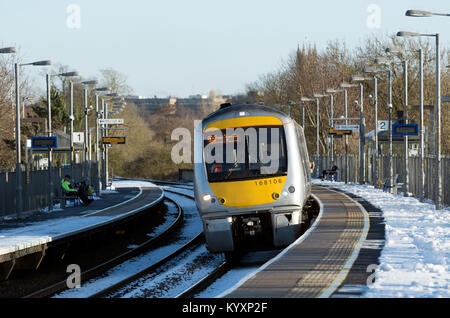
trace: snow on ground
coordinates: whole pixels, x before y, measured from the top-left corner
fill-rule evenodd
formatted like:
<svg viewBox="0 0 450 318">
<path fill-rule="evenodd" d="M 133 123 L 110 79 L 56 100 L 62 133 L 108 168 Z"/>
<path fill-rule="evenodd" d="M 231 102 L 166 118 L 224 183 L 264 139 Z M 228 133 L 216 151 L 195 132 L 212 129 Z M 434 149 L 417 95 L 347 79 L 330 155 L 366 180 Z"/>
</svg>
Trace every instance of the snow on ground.
<svg viewBox="0 0 450 318">
<path fill-rule="evenodd" d="M 135 257 L 115 267 L 100 277 L 91 280 L 82 284 L 81 288 L 73 289 L 68 290 L 56 296 L 58 298 L 84 298 L 94 294 L 146 268 L 150 265 L 163 258 L 180 248 L 202 231 L 202 223 L 193 200 L 186 198 L 182 196 L 166 192 L 166 196 L 174 200 L 182 206 L 184 210 L 185 216 L 184 220 L 183 231 L 178 240 L 170 244 L 162 246 L 141 255 Z M 168 218 L 165 223 L 159 226 L 152 234 L 152 236 L 158 235 L 172 223 L 173 219 Z M 189 278 L 189 281 L 196 280 L 193 278 Z M 174 207 L 172 210 L 177 211 Z M 170 297 L 176 296 L 172 294 Z"/>
<path fill-rule="evenodd" d="M 369 286 L 363 297 L 450 297 L 450 266 L 449 262 L 450 250 L 450 208 L 446 207 L 440 211 L 436 211 L 433 203 L 429 201 L 422 204 L 417 198 L 390 194 L 369 185 L 349 184 L 345 186 L 345 183 L 314 180 L 313 184 L 331 186 L 354 194 L 365 199 L 374 206 L 381 209 L 385 218 L 386 240 L 380 258 L 380 265 L 377 270 L 375 283 Z"/>
<path fill-rule="evenodd" d="M 88 210 L 79 216 L 75 216 L 38 222 L 22 227 L 10 229 L 4 229 L 0 230 L 0 255 L 9 253 L 26 248 L 50 242 L 56 239 L 69 235 L 74 232 L 98 225 L 102 223 L 110 220 L 115 217 L 107 216 L 91 216 L 103 210 Z M 113 183 L 114 189 L 108 189 L 108 191 L 113 191 L 117 188 L 144 187 L 156 187 L 153 183 L 141 181 L 136 182 L 130 181 L 116 181 Z M 58 204 L 53 212 L 60 211 Z M 44 208 L 43 212 L 47 211 Z"/>
<path fill-rule="evenodd" d="M 158 187 L 158 186 L 152 183 L 147 181 L 131 180 L 114 180 L 112 184 L 107 190 L 113 191 L 118 188 L 125 188 L 144 187 Z"/>
</svg>

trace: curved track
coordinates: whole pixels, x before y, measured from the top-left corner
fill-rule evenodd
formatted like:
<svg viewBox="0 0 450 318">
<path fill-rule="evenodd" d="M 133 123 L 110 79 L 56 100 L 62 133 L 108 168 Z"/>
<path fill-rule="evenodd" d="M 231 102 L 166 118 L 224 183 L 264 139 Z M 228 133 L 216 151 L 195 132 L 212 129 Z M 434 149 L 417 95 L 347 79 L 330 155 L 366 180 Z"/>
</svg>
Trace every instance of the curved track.
<svg viewBox="0 0 450 318">
<path fill-rule="evenodd" d="M 203 247 L 204 249 L 205 241 L 202 231 L 191 240 L 168 255 L 131 276 L 126 278 L 91 296 L 92 298 L 111 297 L 115 297 L 123 295 L 126 290 L 138 289 L 140 287 L 133 287 L 140 280 L 145 280 L 145 277 L 157 273 L 164 273 L 171 270 L 165 270 L 164 267 L 176 267 L 173 265 L 169 265 L 170 262 L 177 263 L 176 258 L 185 253 L 189 253 Z M 189 297 L 207 286 L 225 272 L 229 267 L 226 262 L 222 262 L 218 267 L 198 282 L 194 283 L 194 285 L 183 292 L 176 297 Z M 193 196 L 166 188 L 163 191 L 185 197 L 189 199 L 194 200 Z M 170 183 L 170 188 L 179 188 L 179 184 Z M 152 182 L 166 185 L 167 183 L 151 181 Z M 188 188 L 181 186 L 180 189 L 191 190 Z M 207 254 L 214 255 L 211 253 L 207 252 Z"/>
<path fill-rule="evenodd" d="M 104 273 L 108 270 L 128 260 L 153 248 L 170 235 L 180 226 L 183 220 L 183 210 L 173 199 L 165 198 L 177 207 L 178 215 L 172 224 L 161 233 L 155 237 L 151 238 L 130 250 L 107 261 L 85 271 L 81 273 L 81 283 L 85 282 Z M 67 289 L 67 282 L 64 280 L 45 288 L 39 290 L 31 294 L 25 296 L 24 298 L 40 298 L 47 297 L 62 292 Z"/>
</svg>

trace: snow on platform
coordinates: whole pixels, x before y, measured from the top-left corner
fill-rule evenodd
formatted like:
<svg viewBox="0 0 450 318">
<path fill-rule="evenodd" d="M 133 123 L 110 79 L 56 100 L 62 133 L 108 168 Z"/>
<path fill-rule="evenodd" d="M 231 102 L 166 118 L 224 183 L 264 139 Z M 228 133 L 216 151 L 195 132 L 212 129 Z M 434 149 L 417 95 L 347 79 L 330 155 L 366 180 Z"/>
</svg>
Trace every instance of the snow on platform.
<svg viewBox="0 0 450 318">
<path fill-rule="evenodd" d="M 112 206 L 103 206 L 103 209 L 93 210 L 90 206 L 79 215 L 41 221 L 32 223 L 26 226 L 0 230 L 0 255 L 4 255 L 40 245 L 90 229 L 112 221 L 116 217 L 112 216 L 94 216 L 102 211 L 112 208 Z M 110 193 L 119 193 L 114 189 L 121 188 L 144 188 L 158 187 L 152 183 L 140 181 L 116 181 L 112 184 L 112 188 L 104 192 L 105 194 Z M 137 195 L 133 195 L 129 197 L 125 197 L 123 201 L 115 206 L 123 205 L 137 197 L 141 194 L 141 190 Z"/>
<path fill-rule="evenodd" d="M 434 203 L 430 201 L 422 203 L 416 198 L 390 194 L 369 185 L 347 184 L 340 182 L 334 182 L 314 180 L 313 184 L 329 186 L 348 192 L 363 198 L 376 207 L 382 210 L 385 221 L 386 241 L 380 257 L 380 265 L 376 271 L 375 283 L 369 285 L 367 290 L 361 297 L 450 297 L 450 268 L 449 264 L 450 248 L 450 208 L 446 207 L 442 210 L 436 212 Z"/>
<path fill-rule="evenodd" d="M 108 189 L 113 191 L 118 188 L 153 188 L 151 187 L 159 188 L 158 186 L 153 183 L 147 181 L 133 180 L 115 180 L 117 181 L 113 181 L 112 186 Z"/>
</svg>

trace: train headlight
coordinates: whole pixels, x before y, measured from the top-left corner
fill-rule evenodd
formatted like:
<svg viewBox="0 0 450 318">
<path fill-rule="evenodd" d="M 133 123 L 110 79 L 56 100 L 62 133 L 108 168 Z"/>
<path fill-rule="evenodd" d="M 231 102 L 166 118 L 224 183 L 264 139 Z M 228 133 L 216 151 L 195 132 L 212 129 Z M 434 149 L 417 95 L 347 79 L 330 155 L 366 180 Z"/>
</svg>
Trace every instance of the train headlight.
<svg viewBox="0 0 450 318">
<path fill-rule="evenodd" d="M 290 193 L 294 193 L 295 191 L 295 187 L 294 186 L 290 186 L 288 189 L 288 190 Z"/>
<path fill-rule="evenodd" d="M 207 202 L 211 200 L 211 198 L 212 198 L 210 194 L 205 194 L 203 197 L 203 201 Z"/>
<path fill-rule="evenodd" d="M 274 200 L 278 200 L 280 196 L 278 193 L 274 193 L 273 192 L 272 197 Z"/>
</svg>

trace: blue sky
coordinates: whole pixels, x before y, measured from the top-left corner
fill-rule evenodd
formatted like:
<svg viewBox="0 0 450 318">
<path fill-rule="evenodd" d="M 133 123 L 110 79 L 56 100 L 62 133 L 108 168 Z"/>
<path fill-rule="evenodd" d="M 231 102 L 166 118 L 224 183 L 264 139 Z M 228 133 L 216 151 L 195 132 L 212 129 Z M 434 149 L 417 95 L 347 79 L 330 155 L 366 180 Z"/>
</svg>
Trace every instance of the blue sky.
<svg viewBox="0 0 450 318">
<path fill-rule="evenodd" d="M 137 95 L 182 96 L 199 93 L 206 94 L 212 89 L 228 94 L 243 91 L 247 83 L 254 81 L 262 74 L 275 70 L 302 42 L 315 43 L 320 49 L 330 40 L 345 40 L 349 48 L 359 45 L 364 38 L 373 34 L 386 34 L 404 30 L 428 33 L 440 32 L 442 46 L 450 47 L 450 17 L 412 18 L 404 16 L 406 9 L 419 9 L 450 13 L 450 1 L 446 0 L 348 0 L 344 1 L 326 0 L 307 1 L 299 0 L 229 0 L 225 1 L 205 0 L 166 0 L 162 1 L 124 0 L 73 0 L 69 1 L 53 0 L 0 0 L 0 46 L 18 46 L 24 60 L 52 59 L 55 63 L 65 64 L 78 71 L 85 77 L 98 76 L 98 70 L 111 67 L 125 74 Z M 66 12 L 71 3 L 80 7 L 80 28 L 68 28 L 67 20 L 73 17 L 73 12 Z M 373 3 L 380 9 L 379 28 L 370 27 L 367 21 L 375 11 L 367 11 Z"/>
</svg>

